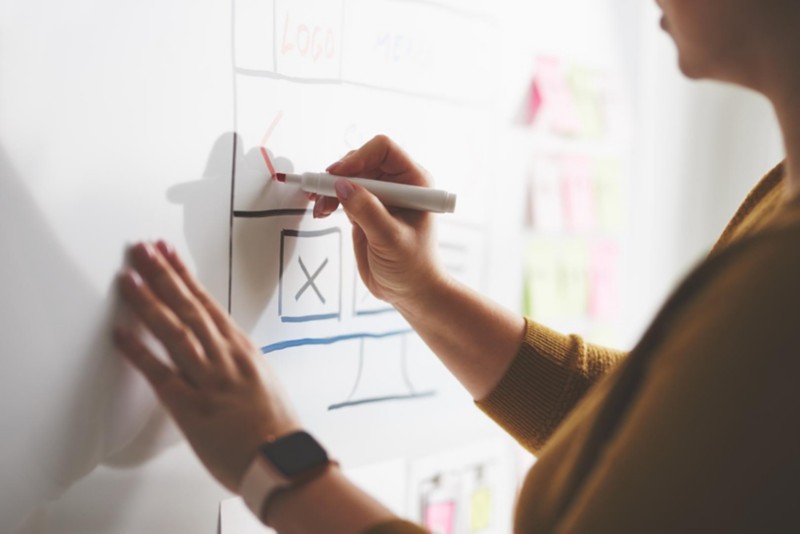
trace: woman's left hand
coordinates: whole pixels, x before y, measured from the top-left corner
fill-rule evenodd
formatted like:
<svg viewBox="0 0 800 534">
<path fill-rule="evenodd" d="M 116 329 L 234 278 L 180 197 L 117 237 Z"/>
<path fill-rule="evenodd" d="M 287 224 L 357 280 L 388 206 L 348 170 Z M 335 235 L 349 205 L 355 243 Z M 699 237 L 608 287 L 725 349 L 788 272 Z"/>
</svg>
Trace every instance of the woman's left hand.
<svg viewBox="0 0 800 534">
<path fill-rule="evenodd" d="M 256 454 L 259 445 L 268 439 L 299 429 L 300 425 L 274 375 L 266 366 L 260 351 L 212 298 L 188 270 L 172 248 L 163 242 L 136 244 L 130 251 L 131 268 L 121 274 L 118 287 L 123 298 L 146 328 L 163 346 L 170 359 L 165 363 L 144 341 L 141 330 L 118 327 L 114 333 L 115 343 L 131 363 L 144 374 L 160 400 L 172 416 L 201 460 L 214 477 L 230 490 L 237 492 L 246 469 Z"/>
</svg>

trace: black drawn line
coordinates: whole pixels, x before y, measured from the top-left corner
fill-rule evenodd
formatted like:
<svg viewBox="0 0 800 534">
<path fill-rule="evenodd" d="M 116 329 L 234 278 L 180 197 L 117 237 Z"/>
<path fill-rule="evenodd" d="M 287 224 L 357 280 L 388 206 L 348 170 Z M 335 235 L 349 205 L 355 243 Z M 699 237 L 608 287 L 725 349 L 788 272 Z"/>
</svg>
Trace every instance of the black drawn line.
<svg viewBox="0 0 800 534">
<path fill-rule="evenodd" d="M 280 209 L 258 210 L 233 210 L 233 216 L 237 218 L 264 218 L 280 216 L 302 216 L 312 212 L 312 209 L 300 208 L 294 209 Z"/>
<path fill-rule="evenodd" d="M 427 391 L 418 393 L 405 395 L 392 395 L 379 397 L 360 399 L 353 401 L 345 402 L 334 404 L 328 406 L 328 411 L 332 411 L 344 408 L 368 404 L 391 401 L 408 400 L 419 399 L 429 397 L 436 395 L 436 391 Z"/>
</svg>

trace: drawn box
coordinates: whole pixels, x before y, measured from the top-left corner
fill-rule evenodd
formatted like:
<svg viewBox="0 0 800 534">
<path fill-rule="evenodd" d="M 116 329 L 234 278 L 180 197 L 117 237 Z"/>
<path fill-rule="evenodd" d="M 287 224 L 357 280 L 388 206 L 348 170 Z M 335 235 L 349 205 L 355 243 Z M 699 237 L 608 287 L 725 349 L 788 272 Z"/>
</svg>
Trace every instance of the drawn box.
<svg viewBox="0 0 800 534">
<path fill-rule="evenodd" d="M 342 287 L 342 236 L 339 227 L 315 231 L 304 231 L 285 229 L 281 231 L 279 295 L 278 312 L 282 322 L 303 322 L 341 318 Z"/>
</svg>

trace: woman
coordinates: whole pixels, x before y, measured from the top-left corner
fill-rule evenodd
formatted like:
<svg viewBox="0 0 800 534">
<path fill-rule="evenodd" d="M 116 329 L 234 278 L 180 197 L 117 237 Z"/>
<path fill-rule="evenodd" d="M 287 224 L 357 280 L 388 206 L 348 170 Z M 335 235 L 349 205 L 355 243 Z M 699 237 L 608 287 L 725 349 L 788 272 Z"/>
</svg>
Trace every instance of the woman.
<svg viewBox="0 0 800 534">
<path fill-rule="evenodd" d="M 800 173 L 800 40 L 800 4 L 793 0 L 662 0 L 663 24 L 678 46 L 681 70 L 691 78 L 713 78 L 758 90 L 773 102 L 783 133 L 788 158 L 758 184 L 723 234 L 711 255 L 673 294 L 630 355 L 588 345 L 576 336 L 563 336 L 497 306 L 448 278 L 434 258 L 430 214 L 387 210 L 370 193 L 344 180 L 337 182 L 338 200 L 316 198 L 315 215 L 324 218 L 341 204 L 353 224 L 354 247 L 361 276 L 374 294 L 395 306 L 487 412 L 539 457 L 525 482 L 517 506 L 515 529 L 520 532 L 637 532 L 800 531 L 800 518 L 792 512 L 800 492 L 800 396 L 795 383 L 800 371 Z M 303 477 L 276 491 L 292 474 L 258 474 L 257 463 L 267 462 L 265 469 L 287 467 L 274 445 L 286 436 L 298 436 L 299 423 L 271 374 L 256 371 L 257 350 L 210 298 L 167 245 L 138 244 L 131 253 L 132 269 L 121 275 L 120 288 L 125 299 L 167 349 L 174 366 L 161 364 L 133 333 L 117 330 L 116 341 L 126 356 L 144 373 L 210 472 L 231 491 L 241 491 L 265 521 L 281 532 L 417 532 L 420 528 L 400 520 L 354 486 L 316 448 L 307 455 L 316 460 L 299 468 Z M 332 173 L 428 185 L 426 174 L 389 140 L 379 136 L 327 169 Z"/>
</svg>

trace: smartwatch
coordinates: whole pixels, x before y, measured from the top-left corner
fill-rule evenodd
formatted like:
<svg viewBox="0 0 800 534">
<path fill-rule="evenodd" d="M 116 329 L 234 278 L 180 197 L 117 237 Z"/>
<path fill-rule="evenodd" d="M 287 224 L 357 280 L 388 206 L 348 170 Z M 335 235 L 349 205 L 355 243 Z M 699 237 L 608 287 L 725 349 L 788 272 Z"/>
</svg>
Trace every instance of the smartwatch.
<svg viewBox="0 0 800 534">
<path fill-rule="evenodd" d="M 245 473 L 239 491 L 249 509 L 260 519 L 270 499 L 281 490 L 301 485 L 316 478 L 325 472 L 329 466 L 338 464 L 332 461 L 323 447 L 306 431 L 297 431 L 268 441 L 260 446 L 256 456 Z"/>
</svg>

